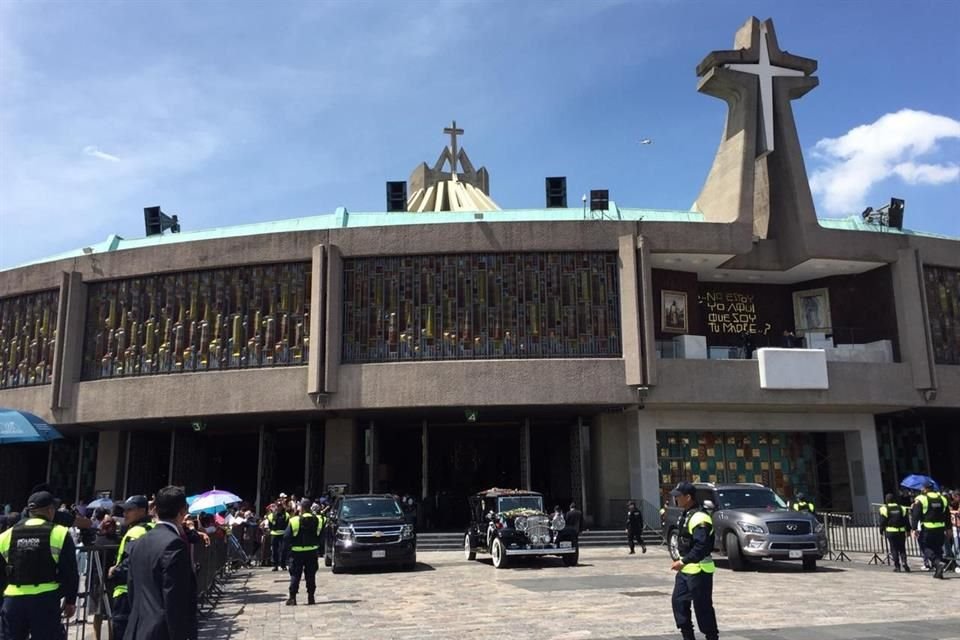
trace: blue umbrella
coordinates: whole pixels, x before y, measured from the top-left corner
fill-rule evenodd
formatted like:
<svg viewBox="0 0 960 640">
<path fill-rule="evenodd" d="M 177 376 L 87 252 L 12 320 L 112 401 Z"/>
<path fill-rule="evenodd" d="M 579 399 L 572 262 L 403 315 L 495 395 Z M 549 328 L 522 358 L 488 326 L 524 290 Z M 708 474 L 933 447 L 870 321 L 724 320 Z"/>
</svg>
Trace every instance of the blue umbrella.
<svg viewBox="0 0 960 640">
<path fill-rule="evenodd" d="M 92 501 L 86 505 L 88 509 L 96 509 L 101 508 L 109 510 L 113 508 L 114 504 L 113 500 L 109 498 L 99 498 Z"/>
<path fill-rule="evenodd" d="M 929 476 L 917 474 L 911 474 L 903 479 L 899 486 L 914 490 L 921 490 L 928 484 L 932 484 L 935 490 L 939 490 L 939 484 Z"/>
<path fill-rule="evenodd" d="M 30 413 L 6 408 L 0 408 L 0 444 L 24 443 L 45 442 L 62 438 L 62 435 L 42 419 Z"/>
</svg>

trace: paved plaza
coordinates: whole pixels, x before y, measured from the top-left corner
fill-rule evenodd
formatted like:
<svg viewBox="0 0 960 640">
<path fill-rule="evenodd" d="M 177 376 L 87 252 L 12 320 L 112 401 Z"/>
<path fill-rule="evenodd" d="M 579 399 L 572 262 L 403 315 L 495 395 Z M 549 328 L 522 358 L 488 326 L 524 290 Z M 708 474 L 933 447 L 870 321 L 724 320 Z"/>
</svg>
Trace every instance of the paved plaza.
<svg viewBox="0 0 960 640">
<path fill-rule="evenodd" d="M 512 569 L 496 571 L 488 561 L 466 562 L 460 552 L 421 552 L 417 571 L 359 572 L 334 576 L 321 566 L 318 576 L 318 605 L 307 607 L 301 590 L 299 607 L 284 607 L 287 583 L 284 574 L 264 569 L 241 570 L 229 580 L 227 591 L 212 614 L 202 617 L 201 640 L 280 640 L 341 638 L 384 639 L 504 639 L 516 637 L 556 640 L 653 640 L 678 638 L 669 609 L 673 579 L 665 549 L 653 548 L 645 555 L 628 556 L 622 549 L 598 548 L 583 550 L 580 567 L 566 568 L 558 558 L 526 561 Z M 899 574 L 864 563 L 824 563 L 816 573 L 803 573 L 795 563 L 763 563 L 757 571 L 731 573 L 721 559 L 715 582 L 715 601 L 723 640 L 960 640 L 960 612 L 956 609 L 960 575 L 951 573 L 945 581 L 935 581 L 926 573 Z"/>
</svg>

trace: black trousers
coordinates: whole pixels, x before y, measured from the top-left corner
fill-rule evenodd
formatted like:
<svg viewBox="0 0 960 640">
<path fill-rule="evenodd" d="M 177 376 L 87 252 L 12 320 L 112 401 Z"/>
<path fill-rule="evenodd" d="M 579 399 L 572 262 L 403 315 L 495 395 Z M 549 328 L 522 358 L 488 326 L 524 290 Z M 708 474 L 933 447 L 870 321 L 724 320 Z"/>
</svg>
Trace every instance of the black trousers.
<svg viewBox="0 0 960 640">
<path fill-rule="evenodd" d="M 677 626 L 686 636 L 693 637 L 693 621 L 691 615 L 691 604 L 696 617 L 698 626 L 701 632 L 706 635 L 707 640 L 715 640 L 719 635 L 714 607 L 712 599 L 713 574 L 702 572 L 695 574 L 686 574 L 678 572 L 676 578 L 672 599 L 673 612 Z"/>
<path fill-rule="evenodd" d="M 131 609 L 131 603 L 129 594 L 122 594 L 113 600 L 112 616 L 113 637 L 117 640 L 122 640 L 124 634 L 126 629 Z"/>
<path fill-rule="evenodd" d="M 57 591 L 37 595 L 5 597 L 0 612 L 0 640 L 26 640 L 30 638 L 38 640 L 59 640 L 66 637 L 66 632 L 61 623 L 60 606 L 60 597 Z"/>
<path fill-rule="evenodd" d="M 646 550 L 645 544 L 642 538 L 642 532 L 638 530 L 628 529 L 627 533 L 628 537 L 628 543 L 630 551 L 633 552 L 635 549 L 635 543 L 639 542 L 641 549 Z"/>
<path fill-rule="evenodd" d="M 271 546 L 271 562 L 274 567 L 279 567 L 286 568 L 287 562 L 285 543 L 284 539 L 282 535 L 274 535 L 270 534 Z"/>
<path fill-rule="evenodd" d="M 905 544 L 906 540 L 906 536 L 905 532 L 887 532 L 885 533 L 889 546 L 889 550 L 890 556 L 896 568 L 904 567 L 908 566 Z"/>
<path fill-rule="evenodd" d="M 924 528 L 921 532 L 922 547 L 925 561 L 929 562 L 931 568 L 935 568 L 937 564 L 943 562 L 943 547 L 945 540 L 945 529 L 928 529 Z"/>
<path fill-rule="evenodd" d="M 318 570 L 318 557 L 316 551 L 293 551 L 290 556 L 289 569 L 290 577 L 289 592 L 292 597 L 298 593 L 301 579 L 301 575 L 305 574 L 306 590 L 309 595 L 314 595 L 316 590 L 315 576 Z"/>
</svg>

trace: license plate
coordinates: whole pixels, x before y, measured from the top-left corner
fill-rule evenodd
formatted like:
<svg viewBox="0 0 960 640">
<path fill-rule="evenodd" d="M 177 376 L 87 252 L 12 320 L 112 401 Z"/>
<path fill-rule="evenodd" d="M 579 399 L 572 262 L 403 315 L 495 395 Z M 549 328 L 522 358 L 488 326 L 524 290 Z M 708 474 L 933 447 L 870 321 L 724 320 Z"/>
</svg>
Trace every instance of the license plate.
<svg viewBox="0 0 960 640">
<path fill-rule="evenodd" d="M 572 542 L 568 541 L 561 541 L 559 544 L 559 548 L 563 549 L 572 547 Z"/>
<path fill-rule="evenodd" d="M 802 551 L 798 550 L 792 550 L 790 551 L 789 552 L 789 558 L 792 559 L 798 559 L 802 558 L 803 554 Z"/>
<path fill-rule="evenodd" d="M 385 558 L 386 556 L 386 551 L 384 550 L 373 550 L 372 553 L 372 557 L 375 558 Z"/>
</svg>

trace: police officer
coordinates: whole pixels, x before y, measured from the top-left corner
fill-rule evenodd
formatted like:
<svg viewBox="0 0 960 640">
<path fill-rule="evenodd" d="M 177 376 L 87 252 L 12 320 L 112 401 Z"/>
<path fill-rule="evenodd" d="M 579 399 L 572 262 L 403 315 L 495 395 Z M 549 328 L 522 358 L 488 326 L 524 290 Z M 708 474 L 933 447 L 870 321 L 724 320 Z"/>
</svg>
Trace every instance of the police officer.
<svg viewBox="0 0 960 640">
<path fill-rule="evenodd" d="M 311 500 L 305 498 L 301 501 L 299 514 L 290 518 L 289 523 L 284 533 L 284 538 L 290 550 L 290 573 L 289 596 L 286 605 L 295 606 L 301 578 L 304 573 L 309 606 L 315 604 L 315 578 L 318 568 L 318 552 L 320 541 L 320 519 L 311 512 Z"/>
<path fill-rule="evenodd" d="M 122 505 L 126 527 L 126 531 L 121 540 L 117 554 L 117 563 L 108 570 L 108 577 L 114 585 L 113 594 L 113 617 L 112 621 L 114 638 L 122 639 L 126 628 L 131 609 L 131 604 L 128 594 L 128 586 L 129 558 L 136 541 L 154 527 L 148 512 L 149 502 L 145 495 L 135 495 L 130 497 Z"/>
<path fill-rule="evenodd" d="M 927 483 L 924 487 L 923 493 L 918 496 L 911 509 L 911 518 L 917 529 L 913 532 L 914 537 L 922 536 L 921 545 L 923 549 L 925 561 L 929 562 L 934 571 L 934 578 L 943 580 L 945 567 L 942 556 L 946 529 L 948 522 L 948 503 L 946 497 L 934 490 L 933 484 Z"/>
<path fill-rule="evenodd" d="M 890 551 L 890 555 L 894 563 L 894 572 L 901 572 L 901 560 L 904 572 L 912 571 L 907 562 L 905 544 L 906 532 L 908 528 L 908 522 L 902 506 L 895 501 L 892 492 L 885 495 L 885 504 L 880 507 L 880 532 L 886 537 Z"/>
<path fill-rule="evenodd" d="M 629 554 L 635 554 L 635 542 L 639 542 L 643 553 L 645 554 L 647 550 L 642 535 L 644 525 L 643 520 L 642 512 L 638 510 L 635 501 L 630 501 L 627 505 L 626 524 L 626 531 L 628 538 Z"/>
<path fill-rule="evenodd" d="M 289 520 L 284 502 L 285 494 L 281 494 L 282 498 L 277 501 L 271 508 L 270 512 L 267 516 L 267 521 L 271 544 L 271 560 L 273 567 L 272 571 L 276 572 L 280 568 L 286 571 L 286 551 L 284 547 L 284 533 L 288 525 Z"/>
<path fill-rule="evenodd" d="M 0 573 L 6 574 L 6 585 L 0 619 L 0 638 L 11 640 L 25 640 L 28 636 L 38 640 L 62 637 L 61 616 L 69 620 L 75 613 L 79 579 L 75 548 L 67 527 L 53 523 L 56 509 L 54 497 L 47 491 L 32 493 L 28 500 L 29 517 L 0 534 Z"/>
<path fill-rule="evenodd" d="M 815 506 L 813 502 L 808 502 L 804 493 L 798 492 L 796 495 L 796 499 L 791 506 L 794 511 L 808 511 L 812 514 L 815 514 Z"/>
<path fill-rule="evenodd" d="M 672 564 L 671 569 L 678 572 L 672 598 L 672 604 L 675 620 L 684 640 L 695 640 L 691 610 L 691 602 L 701 632 L 706 635 L 707 640 L 718 640 L 719 634 L 712 600 L 713 578 L 715 565 L 711 555 L 714 545 L 714 533 L 712 517 L 697 504 L 694 484 L 681 481 L 671 493 L 683 511 L 678 521 L 678 548 L 681 558 Z"/>
</svg>

